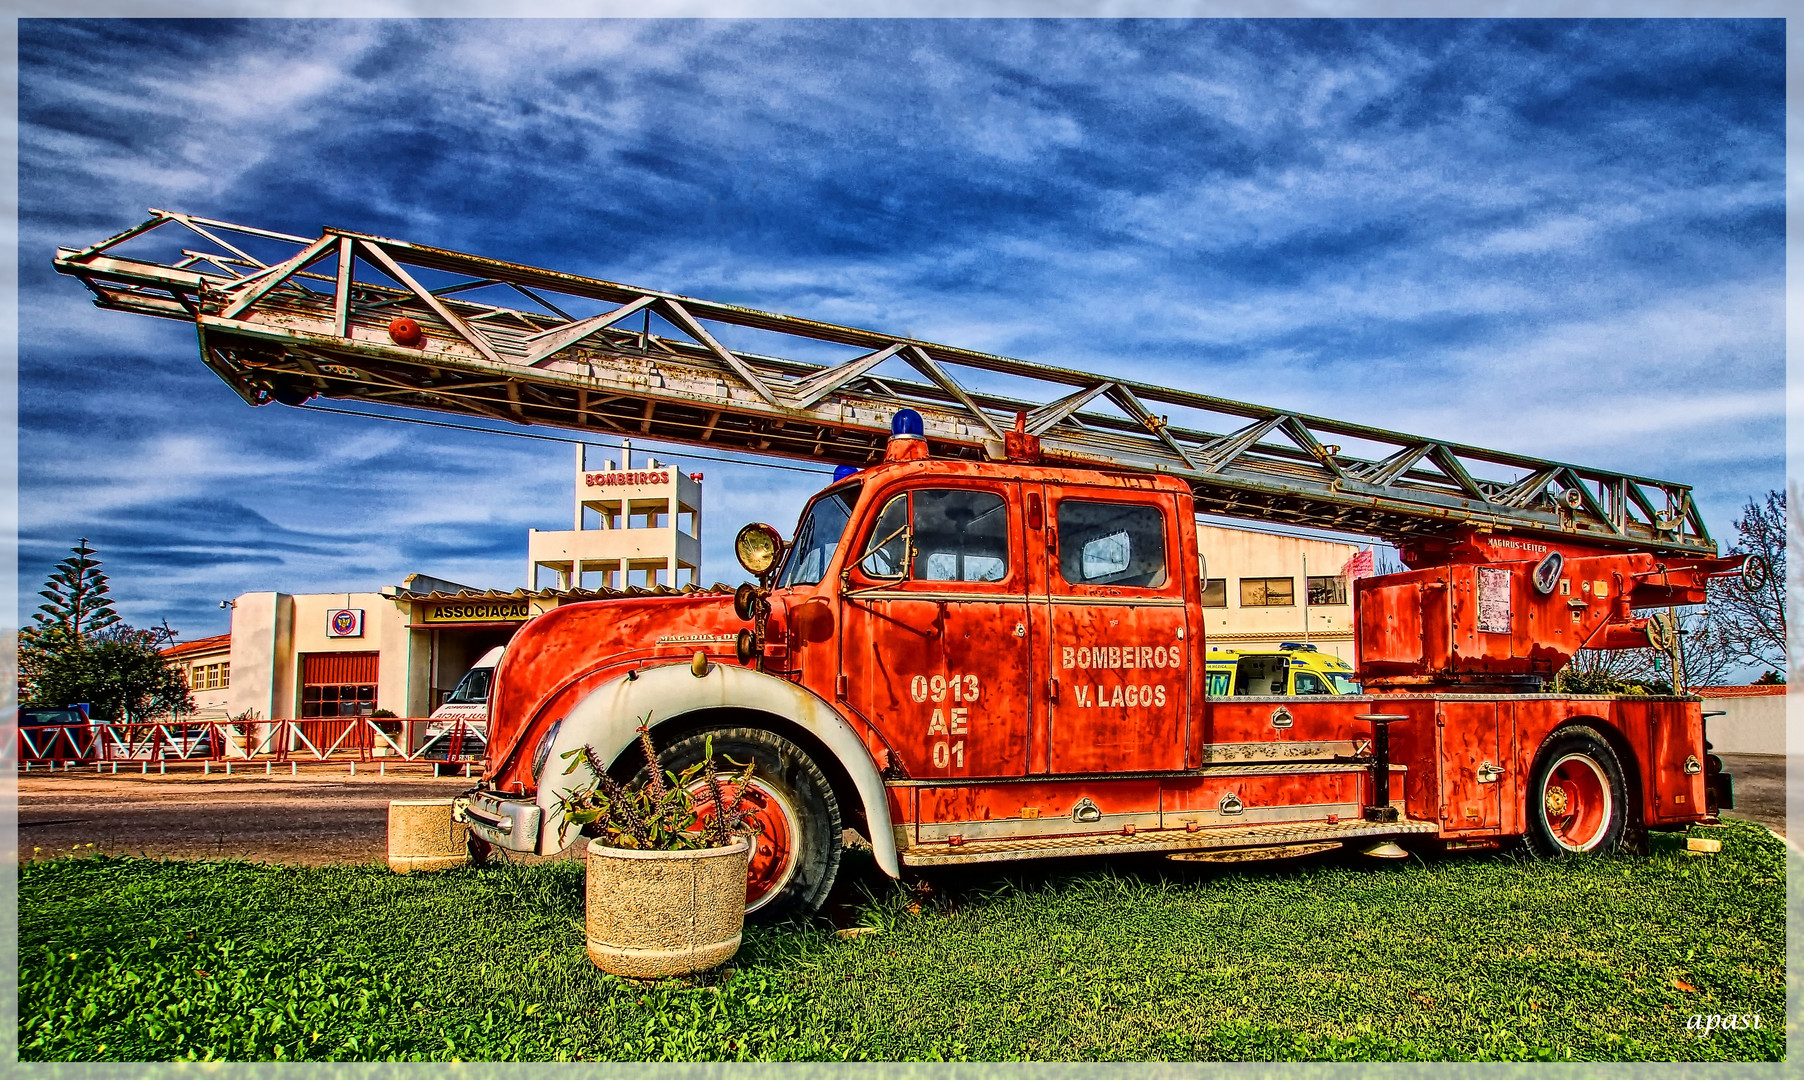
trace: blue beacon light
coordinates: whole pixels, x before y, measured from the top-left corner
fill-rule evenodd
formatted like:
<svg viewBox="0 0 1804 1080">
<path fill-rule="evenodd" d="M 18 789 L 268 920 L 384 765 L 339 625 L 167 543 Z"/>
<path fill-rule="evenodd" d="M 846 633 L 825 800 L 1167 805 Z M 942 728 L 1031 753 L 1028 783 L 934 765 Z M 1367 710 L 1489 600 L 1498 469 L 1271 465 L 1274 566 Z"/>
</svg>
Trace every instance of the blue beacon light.
<svg viewBox="0 0 1804 1080">
<path fill-rule="evenodd" d="M 846 465 L 841 465 L 834 470 L 832 483 L 837 483 L 854 475 L 860 471 L 857 467 Z"/>
<path fill-rule="evenodd" d="M 909 436 L 920 437 L 924 435 L 924 424 L 922 416 L 915 410 L 906 408 L 897 411 L 892 418 L 892 434 L 899 436 Z"/>
</svg>

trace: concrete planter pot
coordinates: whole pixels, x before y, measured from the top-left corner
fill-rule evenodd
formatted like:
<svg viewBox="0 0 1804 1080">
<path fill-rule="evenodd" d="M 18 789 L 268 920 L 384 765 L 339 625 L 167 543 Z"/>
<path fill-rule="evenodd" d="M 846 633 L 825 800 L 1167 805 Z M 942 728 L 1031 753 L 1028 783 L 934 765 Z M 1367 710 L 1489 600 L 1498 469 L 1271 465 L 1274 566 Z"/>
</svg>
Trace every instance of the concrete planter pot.
<svg viewBox="0 0 1804 1080">
<path fill-rule="evenodd" d="M 418 870 L 438 870 L 466 865 L 470 861 L 468 825 L 453 819 L 453 799 L 425 799 L 421 800 L 391 800 L 388 812 L 388 866 L 395 872 L 406 873 Z"/>
<path fill-rule="evenodd" d="M 726 847 L 687 851 L 642 851 L 609 847 L 594 839 L 586 846 L 587 878 L 586 932 L 588 956 L 597 967 L 612 974 L 636 978 L 652 978 L 693 973 L 716 967 L 732 957 L 739 949 L 744 918 L 749 843 L 742 837 Z"/>
</svg>

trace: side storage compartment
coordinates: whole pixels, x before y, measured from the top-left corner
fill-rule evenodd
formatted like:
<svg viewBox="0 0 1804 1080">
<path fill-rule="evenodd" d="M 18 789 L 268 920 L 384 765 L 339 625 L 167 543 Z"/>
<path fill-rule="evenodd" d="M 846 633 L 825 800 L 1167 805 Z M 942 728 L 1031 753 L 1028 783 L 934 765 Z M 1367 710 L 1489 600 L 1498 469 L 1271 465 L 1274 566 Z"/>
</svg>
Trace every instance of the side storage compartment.
<svg viewBox="0 0 1804 1080">
<path fill-rule="evenodd" d="M 1492 698 L 1438 698 L 1435 714 L 1436 762 L 1439 784 L 1438 816 L 1443 837 L 1498 837 L 1505 834 L 1506 805 L 1513 800 L 1515 787 L 1506 754 L 1513 742 L 1512 710 L 1507 702 Z"/>
</svg>

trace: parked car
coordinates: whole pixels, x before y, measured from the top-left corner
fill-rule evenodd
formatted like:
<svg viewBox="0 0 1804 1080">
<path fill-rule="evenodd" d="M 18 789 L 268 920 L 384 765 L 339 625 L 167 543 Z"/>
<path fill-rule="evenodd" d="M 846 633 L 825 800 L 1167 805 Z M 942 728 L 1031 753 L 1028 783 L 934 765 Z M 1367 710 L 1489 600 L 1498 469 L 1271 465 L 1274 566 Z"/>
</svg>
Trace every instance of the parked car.
<svg viewBox="0 0 1804 1080">
<path fill-rule="evenodd" d="M 31 760 L 89 759 L 95 756 L 97 741 L 90 726 L 90 706 L 85 703 L 60 707 L 20 707 L 18 721 L 21 737 L 19 751 L 22 759 Z"/>
</svg>

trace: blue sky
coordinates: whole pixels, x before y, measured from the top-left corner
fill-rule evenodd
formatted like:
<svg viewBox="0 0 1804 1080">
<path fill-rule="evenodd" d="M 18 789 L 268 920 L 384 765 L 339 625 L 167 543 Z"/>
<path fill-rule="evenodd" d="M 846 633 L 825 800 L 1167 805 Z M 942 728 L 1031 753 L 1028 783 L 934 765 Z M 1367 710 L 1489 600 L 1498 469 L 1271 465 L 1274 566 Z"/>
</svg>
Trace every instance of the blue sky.
<svg viewBox="0 0 1804 1080">
<path fill-rule="evenodd" d="M 760 21 L 24 21 L 20 22 L 20 591 L 28 613 L 48 568 L 84 534 L 99 548 L 124 617 L 200 636 L 227 628 L 218 601 L 248 590 L 370 590 L 416 571 L 507 589 L 524 583 L 526 529 L 569 527 L 571 450 L 562 446 L 285 409 L 250 409 L 200 364 L 191 328 L 93 309 L 79 284 L 49 271 L 55 245 L 88 245 L 163 207 L 305 235 L 336 226 L 1503 449 L 1693 483 L 1719 541 L 1743 501 L 1783 484 L 1784 39 L 1781 21 Z M 817 477 L 652 450 L 706 473 L 704 580 L 740 580 L 729 539 L 743 521 L 768 518 L 787 532 Z"/>
</svg>

